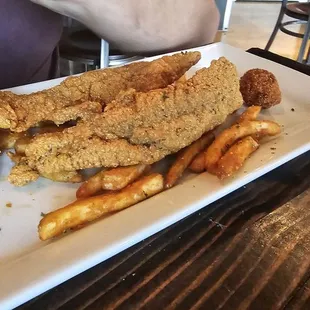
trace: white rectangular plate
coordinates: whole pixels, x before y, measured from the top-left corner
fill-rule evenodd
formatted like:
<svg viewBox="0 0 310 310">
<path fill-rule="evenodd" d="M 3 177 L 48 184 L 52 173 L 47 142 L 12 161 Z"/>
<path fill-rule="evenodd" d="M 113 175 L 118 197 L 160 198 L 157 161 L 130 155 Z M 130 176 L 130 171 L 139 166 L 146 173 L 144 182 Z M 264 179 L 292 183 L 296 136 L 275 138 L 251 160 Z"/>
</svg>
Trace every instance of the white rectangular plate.
<svg viewBox="0 0 310 310">
<path fill-rule="evenodd" d="M 41 212 L 46 213 L 61 207 L 74 200 L 77 185 L 57 183 L 42 179 L 22 188 L 15 188 L 5 180 L 12 165 L 5 155 L 0 157 L 0 309 L 9 309 L 19 305 L 68 279 L 105 260 L 231 192 L 310 149 L 310 90 L 310 77 L 283 66 L 247 53 L 241 50 L 220 43 L 196 49 L 202 52 L 202 59 L 190 72 L 209 65 L 211 60 L 224 56 L 236 65 L 240 75 L 251 68 L 264 68 L 274 73 L 279 81 L 283 96 L 282 104 L 262 112 L 262 118 L 275 120 L 284 126 L 282 135 L 265 143 L 246 163 L 243 169 L 233 178 L 223 182 L 206 173 L 199 175 L 190 175 L 175 187 L 139 204 L 56 240 L 45 242 L 38 241 L 37 226 L 41 218 Z M 61 79 L 14 88 L 15 93 L 28 93 L 50 87 L 59 83 Z M 6 203 L 13 203 L 11 208 L 6 208 Z M 276 147 L 276 151 L 271 151 L 271 147 Z"/>
</svg>

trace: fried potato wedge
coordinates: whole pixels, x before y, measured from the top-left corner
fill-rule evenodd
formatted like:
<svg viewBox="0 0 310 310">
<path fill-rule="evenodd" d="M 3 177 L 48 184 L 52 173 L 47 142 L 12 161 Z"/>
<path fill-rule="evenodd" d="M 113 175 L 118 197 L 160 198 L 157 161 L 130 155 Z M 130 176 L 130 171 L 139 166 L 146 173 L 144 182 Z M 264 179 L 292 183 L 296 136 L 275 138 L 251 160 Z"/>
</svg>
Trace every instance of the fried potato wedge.
<svg viewBox="0 0 310 310">
<path fill-rule="evenodd" d="M 165 187 L 170 188 L 174 185 L 183 174 L 183 173 L 197 155 L 201 152 L 213 141 L 214 137 L 213 133 L 207 133 L 187 147 L 180 151 L 175 161 L 170 168 L 167 174 L 165 183 Z"/>
<path fill-rule="evenodd" d="M 205 169 L 205 156 L 204 152 L 208 149 L 206 149 L 214 140 L 214 134 L 210 132 L 210 133 L 206 134 L 209 135 L 209 140 L 206 145 L 205 148 L 205 150 L 201 152 L 195 157 L 191 163 L 188 168 L 193 172 L 196 173 L 202 173 Z"/>
<path fill-rule="evenodd" d="M 228 150 L 219 161 L 217 167 L 216 171 L 216 175 L 221 179 L 223 179 L 231 176 L 237 171 L 241 168 L 245 161 L 254 151 L 258 149 L 259 145 L 251 136 L 247 136 L 236 143 L 232 146 Z"/>
<path fill-rule="evenodd" d="M 66 171 L 63 171 L 59 172 L 55 172 L 50 174 L 46 173 L 40 173 L 41 176 L 45 178 L 49 179 L 56 182 L 73 183 L 81 183 L 83 180 L 83 178 L 81 174 L 76 171 L 69 171 L 71 172 Z"/>
<path fill-rule="evenodd" d="M 76 193 L 76 198 L 86 198 L 92 196 L 98 192 L 102 190 L 119 190 L 125 187 L 141 176 L 151 166 L 141 164 L 137 165 L 125 167 L 120 167 L 109 170 L 102 171 L 91 177 L 85 182 L 79 188 Z"/>
<path fill-rule="evenodd" d="M 0 130 L 0 149 L 9 149 L 13 148 L 17 140 L 21 138 L 29 136 L 27 132 L 16 133 L 15 131 L 14 133 L 9 131 L 10 130 Z"/>
<path fill-rule="evenodd" d="M 120 191 L 84 199 L 78 200 L 62 208 L 52 212 L 43 217 L 39 224 L 38 229 L 39 236 L 42 241 L 60 235 L 65 231 L 94 220 L 108 213 L 122 210 L 148 198 L 162 191 L 164 187 L 164 181 L 162 175 L 158 174 L 152 174 L 139 180 Z"/>
<path fill-rule="evenodd" d="M 190 165 L 189 164 L 189 168 L 192 172 L 197 173 L 201 173 L 205 171 L 205 156 L 204 152 L 200 152 L 194 159 Z"/>
<path fill-rule="evenodd" d="M 210 144 L 214 137 L 212 133 L 206 133 L 200 138 L 196 141 L 191 144 L 180 151 L 175 161 L 170 168 L 166 176 L 165 183 L 165 188 L 170 188 L 175 185 L 178 180 L 183 174 L 186 169 L 197 155 L 201 152 L 206 148 L 208 144 Z"/>
<path fill-rule="evenodd" d="M 250 106 L 241 114 L 238 120 L 238 123 L 240 123 L 244 121 L 249 121 L 256 120 L 258 116 L 261 111 L 262 107 L 260 106 Z"/>
<path fill-rule="evenodd" d="M 220 159 L 233 144 L 238 140 L 244 137 L 249 136 L 259 135 L 260 137 L 265 136 L 271 136 L 279 134 L 281 132 L 281 128 L 279 124 L 271 121 L 244 121 L 239 124 L 236 124 L 225 130 L 220 134 L 216 138 L 205 153 L 205 167 L 207 171 L 216 173 L 217 164 Z"/>
</svg>

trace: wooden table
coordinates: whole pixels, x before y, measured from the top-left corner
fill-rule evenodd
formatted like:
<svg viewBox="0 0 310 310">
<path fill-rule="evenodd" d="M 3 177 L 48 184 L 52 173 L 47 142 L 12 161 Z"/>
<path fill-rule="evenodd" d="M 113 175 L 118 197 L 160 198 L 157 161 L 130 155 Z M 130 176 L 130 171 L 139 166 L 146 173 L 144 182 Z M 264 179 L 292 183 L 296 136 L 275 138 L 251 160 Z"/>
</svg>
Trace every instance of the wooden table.
<svg viewBox="0 0 310 310">
<path fill-rule="evenodd" d="M 206 309 L 310 309 L 310 151 L 296 159 L 275 170 L 174 225 L 66 282 L 20 307 L 17 309 L 62 309 Z"/>
<path fill-rule="evenodd" d="M 19 307 L 20 310 L 77 309 L 125 309 L 255 309 L 262 310 L 273 309 L 310 309 L 310 151 L 181 221 L 66 282 Z M 294 65 L 292 61 L 287 65 Z"/>
</svg>

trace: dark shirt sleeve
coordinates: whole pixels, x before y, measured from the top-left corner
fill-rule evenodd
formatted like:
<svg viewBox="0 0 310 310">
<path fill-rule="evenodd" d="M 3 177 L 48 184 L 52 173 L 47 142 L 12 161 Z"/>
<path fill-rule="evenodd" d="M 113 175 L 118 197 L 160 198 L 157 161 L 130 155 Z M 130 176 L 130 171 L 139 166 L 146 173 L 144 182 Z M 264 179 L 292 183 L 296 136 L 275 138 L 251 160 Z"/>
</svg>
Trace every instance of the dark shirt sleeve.
<svg viewBox="0 0 310 310">
<path fill-rule="evenodd" d="M 61 36 L 62 30 L 62 17 L 51 11 L 35 4 L 27 0 L 0 0 L 0 64 L 0 89 L 16 86 L 48 79 L 53 77 L 56 53 L 56 48 Z"/>
</svg>

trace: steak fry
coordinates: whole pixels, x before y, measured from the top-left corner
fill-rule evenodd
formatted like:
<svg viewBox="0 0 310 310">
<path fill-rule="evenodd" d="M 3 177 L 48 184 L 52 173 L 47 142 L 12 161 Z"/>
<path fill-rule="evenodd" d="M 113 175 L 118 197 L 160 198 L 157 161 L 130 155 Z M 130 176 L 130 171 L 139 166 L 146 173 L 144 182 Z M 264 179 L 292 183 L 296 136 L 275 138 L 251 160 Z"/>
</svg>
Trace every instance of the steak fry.
<svg viewBox="0 0 310 310">
<path fill-rule="evenodd" d="M 73 106 L 90 101 L 101 103 L 103 106 L 115 99 L 120 92 L 128 89 L 133 88 L 140 92 L 146 92 L 153 89 L 163 88 L 179 79 L 186 71 L 200 60 L 200 52 L 189 52 L 187 53 L 180 53 L 170 56 L 165 56 L 150 62 L 139 62 L 116 68 L 109 68 L 101 70 L 87 72 L 79 76 L 69 77 L 57 86 L 49 89 L 27 95 L 16 95 L 10 92 L 0 92 L 0 128 L 10 129 L 19 132 L 24 131 L 42 121 L 52 121 L 58 124 L 80 117 L 76 109 L 68 109 L 68 107 Z M 91 112 L 98 109 L 94 104 L 83 107 Z"/>
<path fill-rule="evenodd" d="M 137 181 L 118 192 L 82 199 L 80 199 L 62 208 L 47 214 L 40 222 L 38 228 L 39 236 L 41 240 L 46 240 L 62 234 L 66 230 L 78 227 L 80 225 L 86 224 L 110 213 L 122 210 L 146 199 L 162 191 L 164 186 L 164 181 L 162 175 L 154 173 Z"/>
<path fill-rule="evenodd" d="M 186 169 L 197 155 L 198 154 L 203 151 L 206 147 L 210 145 L 214 139 L 214 136 L 212 132 L 208 132 L 199 139 L 180 151 L 175 161 L 170 168 L 167 174 L 165 182 L 165 187 L 170 188 L 175 185 L 177 181 L 181 178 L 183 174 Z"/>
<path fill-rule="evenodd" d="M 141 176 L 146 170 L 150 169 L 151 166 L 145 165 L 133 165 L 135 166 L 120 167 L 109 170 L 103 170 L 91 177 L 80 186 L 76 193 L 76 197 L 79 199 L 93 196 L 102 190 L 116 191 L 124 188 L 131 183 Z"/>
<path fill-rule="evenodd" d="M 273 136 L 278 134 L 282 131 L 280 125 L 272 121 L 262 120 L 264 121 L 253 120 L 255 121 L 244 121 L 239 124 L 236 124 L 225 130 L 218 136 L 208 149 L 205 154 L 205 166 L 207 171 L 211 173 L 215 173 L 218 163 L 220 159 L 235 142 L 247 136 Z"/>
<path fill-rule="evenodd" d="M 226 153 L 222 157 L 219 161 L 215 173 L 220 179 L 223 179 L 233 175 L 237 171 L 241 168 L 246 160 L 252 153 L 258 149 L 259 145 L 251 136 L 246 136 L 248 137 L 243 138 L 230 147 Z"/>
</svg>

